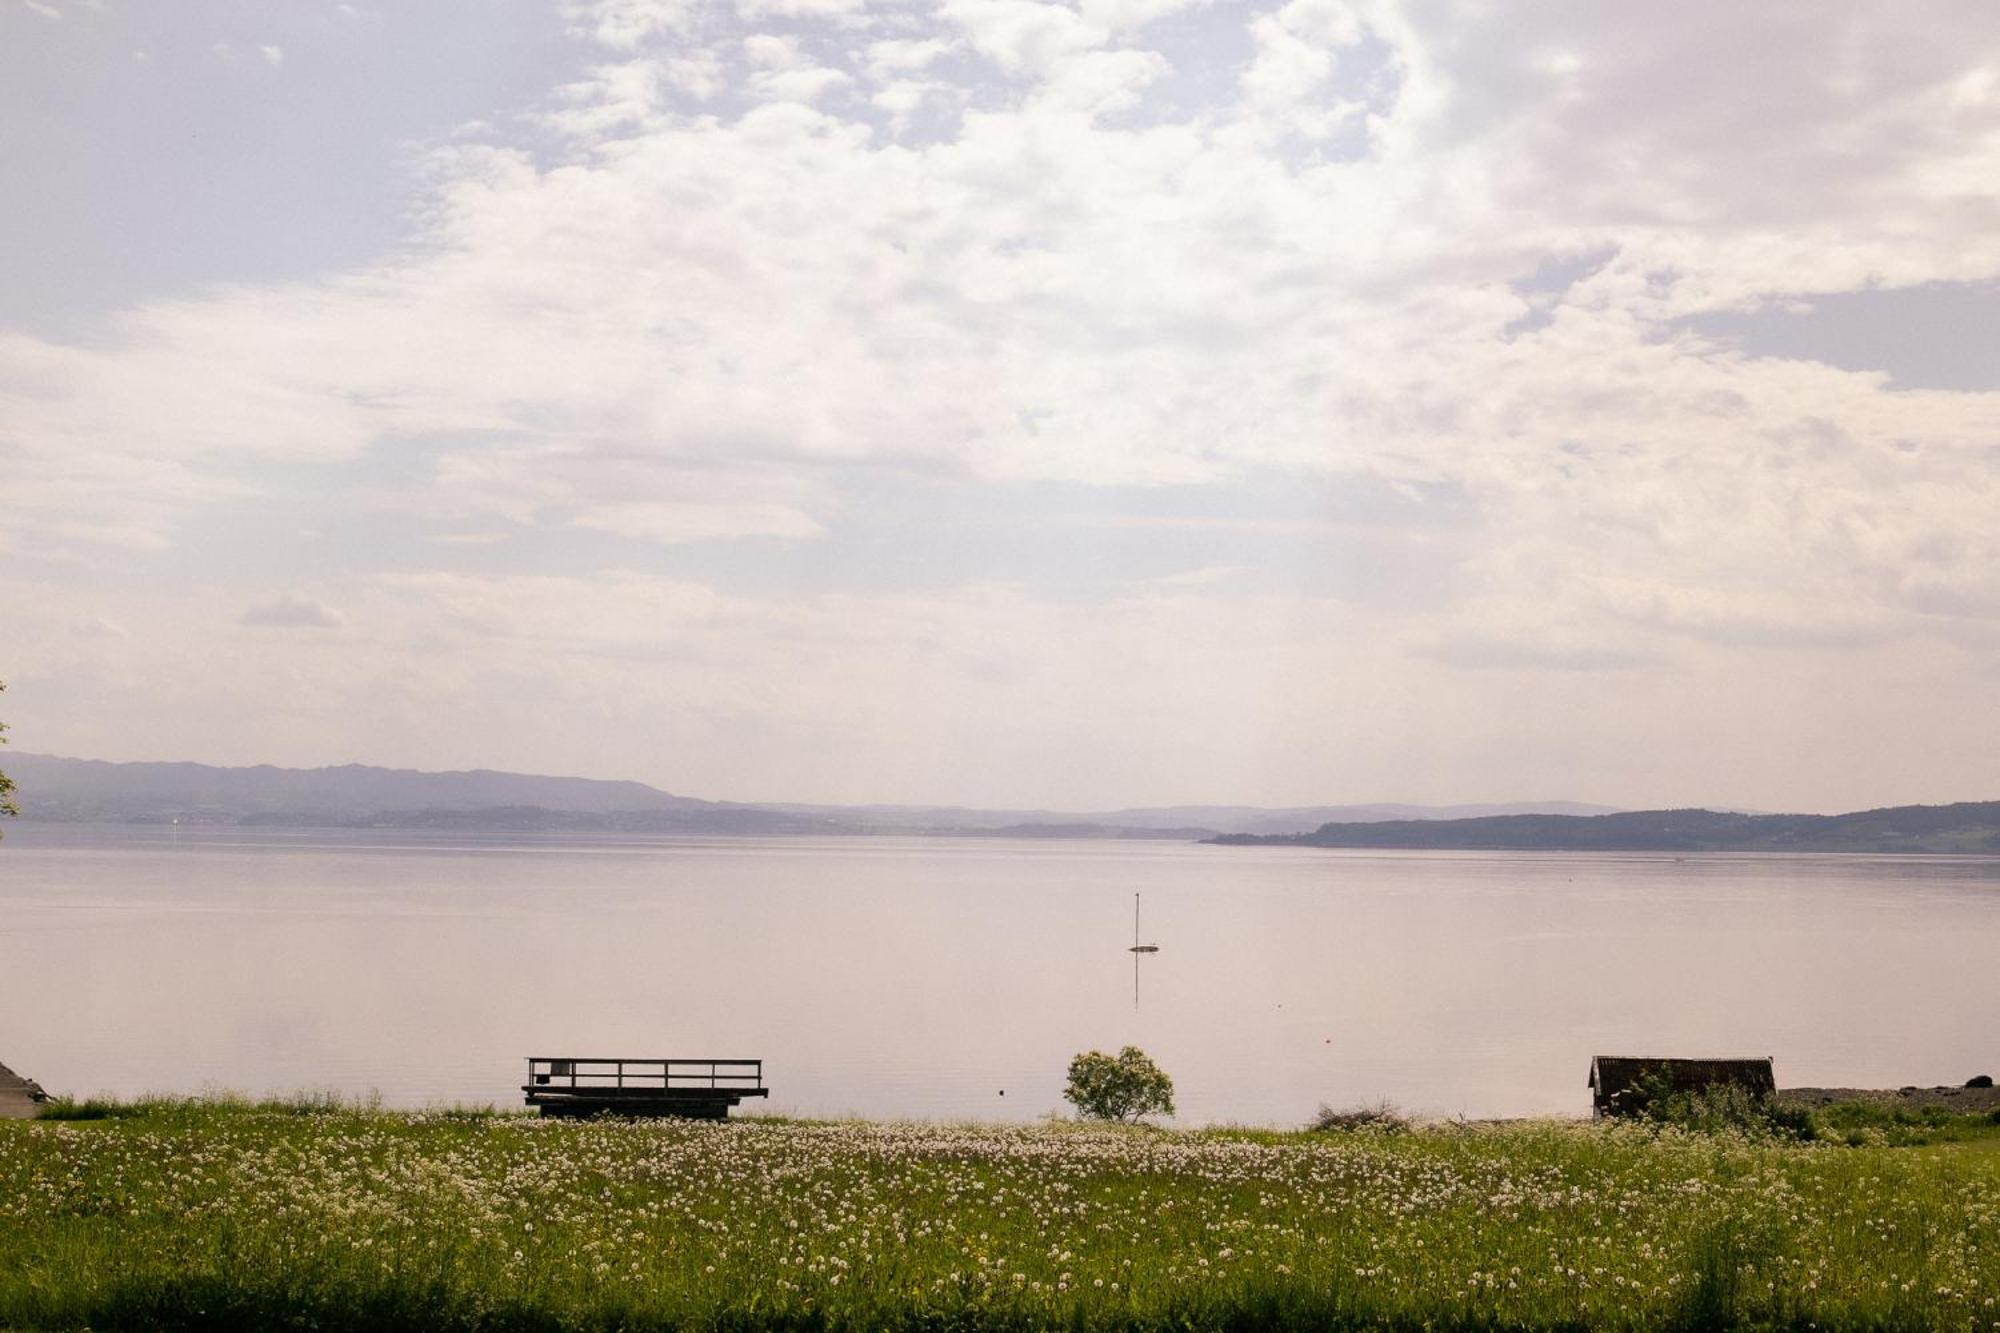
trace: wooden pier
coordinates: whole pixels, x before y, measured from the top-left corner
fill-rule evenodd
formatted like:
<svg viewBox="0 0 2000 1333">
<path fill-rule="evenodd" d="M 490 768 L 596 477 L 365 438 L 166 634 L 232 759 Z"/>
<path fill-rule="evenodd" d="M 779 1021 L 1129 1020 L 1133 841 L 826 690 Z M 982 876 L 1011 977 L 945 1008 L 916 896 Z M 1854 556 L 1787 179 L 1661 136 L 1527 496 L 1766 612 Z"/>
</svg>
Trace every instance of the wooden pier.
<svg viewBox="0 0 2000 1333">
<path fill-rule="evenodd" d="M 607 1113 L 636 1116 L 672 1116 L 706 1119 L 727 1119 L 729 1110 L 746 1098 L 768 1098 L 760 1059 L 529 1057 L 527 1083 L 523 1087 L 526 1103 L 544 1116 L 577 1117 Z"/>
</svg>

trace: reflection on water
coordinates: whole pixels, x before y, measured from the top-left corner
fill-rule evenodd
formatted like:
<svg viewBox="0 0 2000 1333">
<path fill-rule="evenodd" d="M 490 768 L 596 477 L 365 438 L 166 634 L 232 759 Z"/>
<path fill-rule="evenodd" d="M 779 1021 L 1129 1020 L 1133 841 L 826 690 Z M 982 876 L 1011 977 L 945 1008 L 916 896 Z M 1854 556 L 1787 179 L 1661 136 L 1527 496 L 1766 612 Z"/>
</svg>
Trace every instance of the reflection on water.
<svg viewBox="0 0 2000 1333">
<path fill-rule="evenodd" d="M 1071 1053 L 1140 1044 L 1175 1076 L 1183 1122 L 1300 1123 L 1320 1104 L 1389 1098 L 1414 1109 L 1475 1116 L 1587 1110 L 1584 1080 L 1592 1053 L 1775 1055 L 1781 1083 L 1898 1086 L 2000 1071 L 1991 1025 L 1991 961 L 2000 937 L 2000 862 L 1973 858 L 1505 855 L 1353 852 L 1147 843 L 908 839 L 575 839 L 19 827 L 0 845 L 0 1059 L 59 1092 L 378 1090 L 389 1103 L 515 1102 L 528 1053 L 764 1058 L 775 1112 L 1024 1119 L 1055 1110 Z M 1144 892 L 1145 1003 L 1135 1011 L 1130 990 L 1133 894 Z"/>
</svg>

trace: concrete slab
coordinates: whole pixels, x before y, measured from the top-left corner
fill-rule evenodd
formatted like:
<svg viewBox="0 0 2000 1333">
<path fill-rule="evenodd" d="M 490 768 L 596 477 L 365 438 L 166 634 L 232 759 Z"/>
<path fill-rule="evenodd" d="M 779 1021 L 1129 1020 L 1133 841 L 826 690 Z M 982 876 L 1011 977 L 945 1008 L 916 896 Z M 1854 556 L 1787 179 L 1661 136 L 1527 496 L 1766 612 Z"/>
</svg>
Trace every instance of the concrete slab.
<svg viewBox="0 0 2000 1333">
<path fill-rule="evenodd" d="M 35 1117 L 47 1097 L 40 1085 L 15 1073 L 0 1063 L 0 1118 L 26 1119 Z"/>
</svg>

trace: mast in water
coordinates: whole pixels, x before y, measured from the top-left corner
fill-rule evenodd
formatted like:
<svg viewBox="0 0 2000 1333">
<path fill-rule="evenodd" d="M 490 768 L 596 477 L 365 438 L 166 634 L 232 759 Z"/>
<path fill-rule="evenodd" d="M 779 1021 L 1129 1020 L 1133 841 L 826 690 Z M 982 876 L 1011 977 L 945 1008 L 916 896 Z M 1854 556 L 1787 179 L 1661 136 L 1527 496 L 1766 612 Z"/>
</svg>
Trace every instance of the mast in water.
<svg viewBox="0 0 2000 1333">
<path fill-rule="evenodd" d="M 1134 943 L 1129 950 L 1134 956 L 1134 1004 L 1137 1009 L 1139 1002 L 1139 955 L 1159 952 L 1159 947 L 1155 944 L 1140 944 L 1139 914 L 1140 910 L 1139 893 L 1134 893 Z"/>
</svg>

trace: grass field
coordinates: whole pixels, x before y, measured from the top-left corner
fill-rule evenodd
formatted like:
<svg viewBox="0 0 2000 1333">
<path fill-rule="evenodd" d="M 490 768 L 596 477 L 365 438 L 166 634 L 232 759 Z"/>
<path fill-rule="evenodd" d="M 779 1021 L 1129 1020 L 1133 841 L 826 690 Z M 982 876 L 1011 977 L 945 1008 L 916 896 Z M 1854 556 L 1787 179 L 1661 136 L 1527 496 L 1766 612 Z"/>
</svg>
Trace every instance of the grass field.
<svg viewBox="0 0 2000 1333">
<path fill-rule="evenodd" d="M 1577 1328 L 2000 1329 L 2000 1154 L 1947 1147 L 1802 1145 L 1621 1126 L 1540 1123 L 1323 1134 L 781 1122 L 564 1122 L 456 1113 L 396 1114 L 326 1105 L 160 1104 L 97 1108 L 93 1118 L 0 1123 L 0 1327 L 853 1328 Z"/>
</svg>

